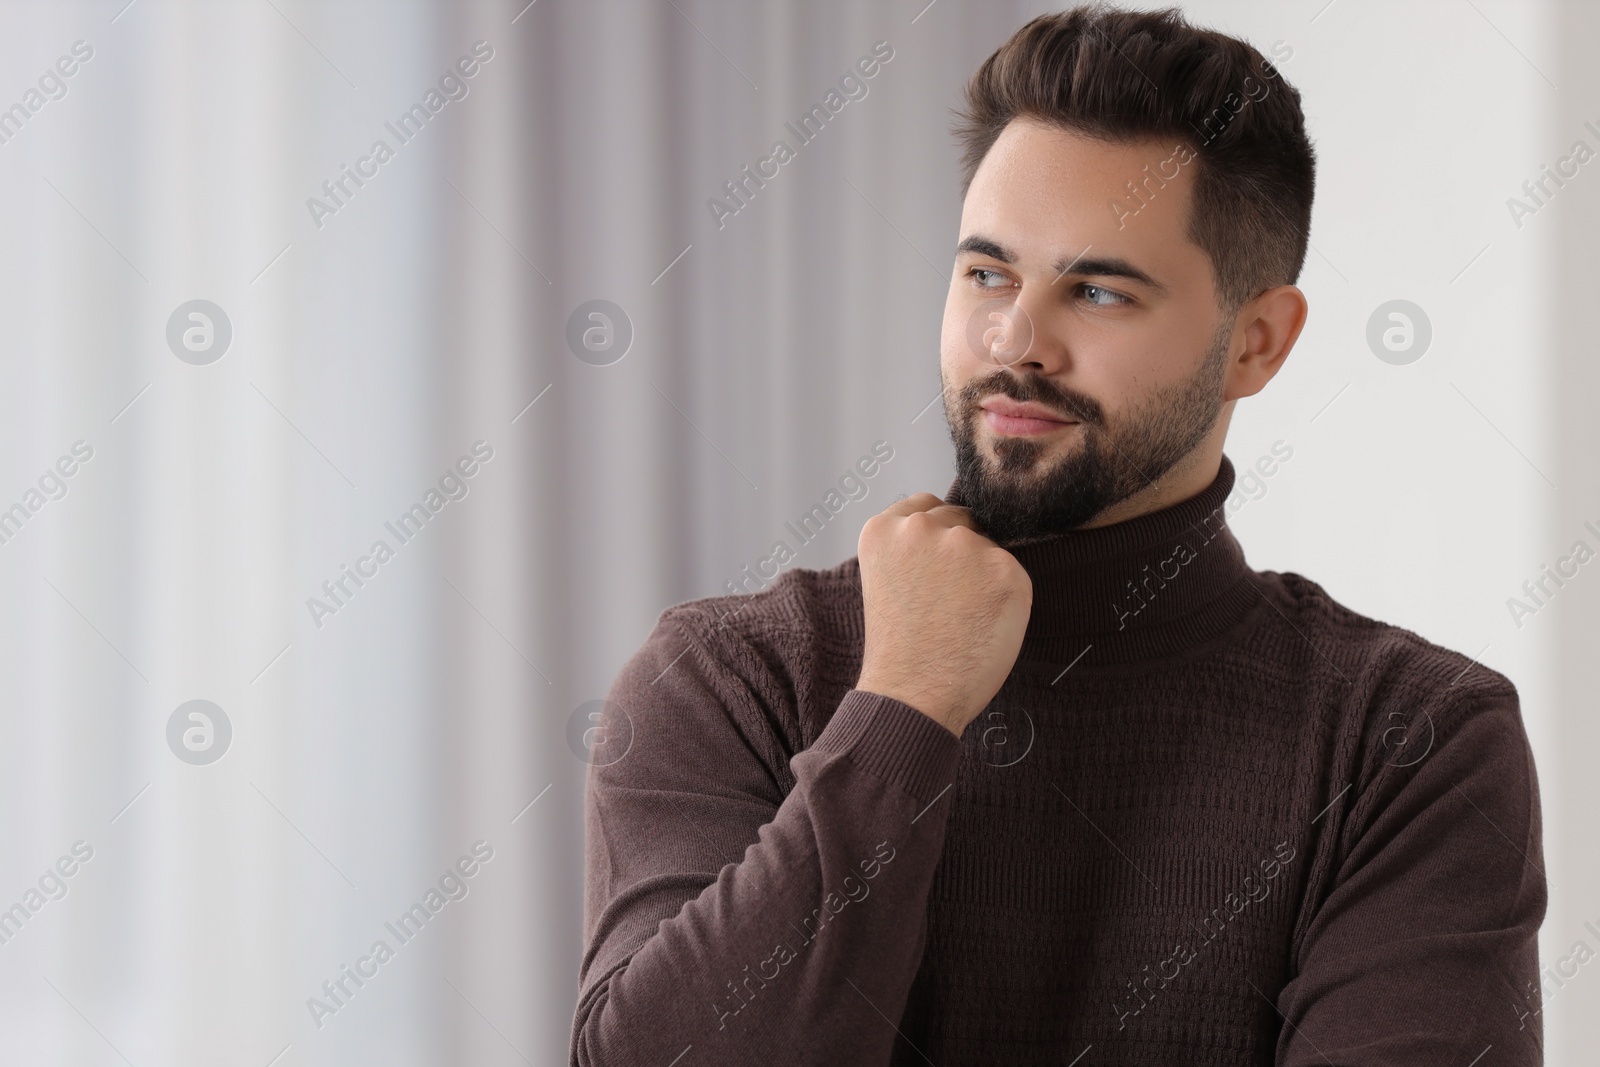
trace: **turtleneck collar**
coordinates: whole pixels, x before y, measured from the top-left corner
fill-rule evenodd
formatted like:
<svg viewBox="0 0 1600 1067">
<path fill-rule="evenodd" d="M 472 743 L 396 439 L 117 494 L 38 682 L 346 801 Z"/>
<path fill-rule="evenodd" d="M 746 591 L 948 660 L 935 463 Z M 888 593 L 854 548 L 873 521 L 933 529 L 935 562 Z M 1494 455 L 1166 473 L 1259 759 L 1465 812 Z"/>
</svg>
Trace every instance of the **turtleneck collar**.
<svg viewBox="0 0 1600 1067">
<path fill-rule="evenodd" d="M 1033 607 L 1019 660 L 1078 666 L 1131 662 L 1174 656 L 1222 635 L 1262 602 L 1240 545 L 1227 525 L 1224 505 L 1235 483 L 1234 467 L 1224 454 L 1214 481 L 1198 495 L 1161 509 L 1107 526 L 1069 532 L 1009 549 L 1033 579 Z M 953 483 L 944 500 L 950 504 L 963 505 L 958 483 Z"/>
</svg>

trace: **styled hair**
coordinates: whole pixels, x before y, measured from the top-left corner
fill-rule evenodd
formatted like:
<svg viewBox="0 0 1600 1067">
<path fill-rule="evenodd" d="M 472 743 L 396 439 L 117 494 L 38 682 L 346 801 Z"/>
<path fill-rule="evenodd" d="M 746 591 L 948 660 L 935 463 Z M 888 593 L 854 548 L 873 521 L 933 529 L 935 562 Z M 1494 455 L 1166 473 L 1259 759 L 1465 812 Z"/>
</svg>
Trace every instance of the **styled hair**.
<svg viewBox="0 0 1600 1067">
<path fill-rule="evenodd" d="M 965 108 L 956 111 L 955 133 L 962 149 L 961 193 L 964 198 L 980 164 L 1006 125 L 1019 115 L 1116 145 L 1174 138 L 1197 157 L 1187 235 L 1212 261 L 1220 307 L 1230 314 L 1268 288 L 1297 281 L 1306 256 L 1315 179 L 1315 153 L 1307 135 L 1298 92 L 1260 52 L 1244 40 L 1190 25 L 1178 10 L 1130 11 L 1094 3 L 1031 19 L 985 60 L 965 88 Z"/>
</svg>

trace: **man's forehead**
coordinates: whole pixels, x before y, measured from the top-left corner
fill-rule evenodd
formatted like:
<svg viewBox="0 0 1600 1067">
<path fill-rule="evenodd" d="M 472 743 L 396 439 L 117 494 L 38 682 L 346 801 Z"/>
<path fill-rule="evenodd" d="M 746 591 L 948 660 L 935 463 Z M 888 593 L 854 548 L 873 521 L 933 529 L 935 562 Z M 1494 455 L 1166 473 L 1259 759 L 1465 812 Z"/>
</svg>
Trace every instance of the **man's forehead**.
<svg viewBox="0 0 1600 1067">
<path fill-rule="evenodd" d="M 1060 180 L 1120 184 L 1133 178 L 1146 163 L 1152 166 L 1177 153 L 1183 138 L 1153 136 L 1130 139 L 1113 139 L 1057 125 L 1034 116 L 1024 115 L 1012 119 L 996 138 L 974 175 L 974 183 L 985 177 L 1005 176 L 1020 169 L 1044 169 Z"/>
<path fill-rule="evenodd" d="M 1088 248 L 1096 258 L 1155 263 L 1174 251 L 1173 244 L 1189 245 L 1187 227 L 1193 157 L 1162 141 L 1110 142 L 1021 117 L 1007 125 L 976 172 L 963 204 L 960 237 L 965 250 L 1036 268 L 1050 267 L 1058 273 Z"/>
</svg>

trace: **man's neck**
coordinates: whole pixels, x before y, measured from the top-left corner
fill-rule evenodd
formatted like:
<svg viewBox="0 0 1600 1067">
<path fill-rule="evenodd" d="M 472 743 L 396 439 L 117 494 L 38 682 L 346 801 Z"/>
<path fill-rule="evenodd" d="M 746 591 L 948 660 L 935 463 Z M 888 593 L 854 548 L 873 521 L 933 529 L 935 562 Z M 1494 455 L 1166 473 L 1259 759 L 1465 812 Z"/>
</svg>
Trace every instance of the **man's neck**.
<svg viewBox="0 0 1600 1067">
<path fill-rule="evenodd" d="M 1215 481 L 1220 468 L 1222 450 L 1219 442 L 1214 449 L 1201 445 L 1142 489 L 1109 506 L 1080 528 L 1091 529 L 1112 525 L 1169 507 L 1197 496 Z"/>
<path fill-rule="evenodd" d="M 1033 606 L 1020 658 L 1064 664 L 1087 652 L 1083 665 L 1158 659 L 1178 654 L 1229 629 L 1260 602 L 1260 595 L 1247 580 L 1251 574 L 1240 546 L 1227 526 L 1224 504 L 1234 485 L 1233 466 L 1219 453 L 1213 477 L 1199 491 L 1126 519 L 1007 546 L 1033 580 Z M 959 480 L 945 496 L 948 503 L 961 504 Z"/>
</svg>

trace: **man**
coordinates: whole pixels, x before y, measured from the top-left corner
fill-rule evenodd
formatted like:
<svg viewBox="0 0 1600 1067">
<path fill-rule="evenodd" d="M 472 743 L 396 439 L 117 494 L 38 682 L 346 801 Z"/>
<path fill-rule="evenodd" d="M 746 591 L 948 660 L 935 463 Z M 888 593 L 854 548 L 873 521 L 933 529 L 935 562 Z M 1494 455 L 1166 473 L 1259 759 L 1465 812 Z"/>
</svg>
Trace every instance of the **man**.
<svg viewBox="0 0 1600 1067">
<path fill-rule="evenodd" d="M 1301 575 L 1252 571 L 1224 519 L 1236 471 L 1221 451 L 1235 401 L 1260 392 L 1288 356 L 1308 313 L 1296 281 L 1307 247 L 1315 162 L 1295 89 L 1249 44 L 1187 25 L 1176 12 L 1131 13 L 1095 7 L 1035 18 L 983 64 L 966 91 L 964 204 L 942 335 L 942 379 L 958 474 L 947 496 L 911 495 L 865 523 L 857 557 L 829 570 L 792 569 L 759 594 L 694 601 L 665 611 L 608 696 L 633 729 L 626 757 L 590 769 L 586 944 L 572 1046 L 574 1064 L 1033 1064 L 1528 1065 L 1542 1062 L 1536 936 L 1546 907 L 1537 783 L 1513 685 L 1502 676 L 1406 631 L 1356 615 Z M 1252 463 L 1250 478 L 1271 475 L 1290 448 Z"/>
</svg>

